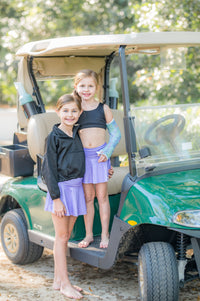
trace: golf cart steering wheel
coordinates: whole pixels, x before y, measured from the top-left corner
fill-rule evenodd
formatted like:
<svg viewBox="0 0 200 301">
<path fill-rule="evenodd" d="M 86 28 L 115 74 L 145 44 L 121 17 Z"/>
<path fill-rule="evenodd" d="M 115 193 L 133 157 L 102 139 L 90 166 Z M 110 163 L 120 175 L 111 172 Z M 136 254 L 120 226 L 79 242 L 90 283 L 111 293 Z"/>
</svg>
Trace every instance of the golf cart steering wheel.
<svg viewBox="0 0 200 301">
<path fill-rule="evenodd" d="M 182 115 L 178 114 L 172 114 L 161 118 L 150 125 L 145 134 L 144 138 L 147 143 L 151 145 L 156 145 L 161 144 L 164 140 L 166 141 L 173 142 L 176 137 L 180 134 L 183 129 L 185 125 L 185 119 Z M 171 122 L 166 124 L 162 124 L 168 120 L 171 120 Z M 154 136 L 153 132 L 155 132 Z"/>
</svg>

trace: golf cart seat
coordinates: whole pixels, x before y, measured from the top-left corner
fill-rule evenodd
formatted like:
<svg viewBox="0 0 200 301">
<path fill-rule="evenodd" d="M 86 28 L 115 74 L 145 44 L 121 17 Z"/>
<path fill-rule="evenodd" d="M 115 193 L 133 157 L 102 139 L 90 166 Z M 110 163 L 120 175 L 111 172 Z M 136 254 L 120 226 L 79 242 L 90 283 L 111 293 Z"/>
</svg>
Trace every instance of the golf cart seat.
<svg viewBox="0 0 200 301">
<path fill-rule="evenodd" d="M 47 113 L 38 114 L 31 116 L 28 124 L 27 133 L 27 139 L 28 147 L 30 155 L 34 161 L 37 165 L 38 177 L 38 184 L 41 189 L 46 191 L 47 189 L 46 185 L 42 181 L 40 172 L 41 168 L 42 157 L 44 156 L 45 148 L 45 141 L 47 136 L 52 129 L 53 125 L 60 122 L 58 115 L 54 112 L 45 112 Z M 113 166 L 114 172 L 112 178 L 108 182 L 108 189 L 109 195 L 116 194 L 121 192 L 121 188 L 122 182 L 125 176 L 128 172 L 128 167 Z M 115 149 L 112 155 L 112 159 L 122 155 L 126 154 L 124 133 L 123 122 L 123 111 L 113 110 L 113 115 L 117 123 L 120 128 L 122 136 L 120 142 Z M 106 136 L 107 142 L 109 138 L 109 135 L 107 132 Z"/>
</svg>

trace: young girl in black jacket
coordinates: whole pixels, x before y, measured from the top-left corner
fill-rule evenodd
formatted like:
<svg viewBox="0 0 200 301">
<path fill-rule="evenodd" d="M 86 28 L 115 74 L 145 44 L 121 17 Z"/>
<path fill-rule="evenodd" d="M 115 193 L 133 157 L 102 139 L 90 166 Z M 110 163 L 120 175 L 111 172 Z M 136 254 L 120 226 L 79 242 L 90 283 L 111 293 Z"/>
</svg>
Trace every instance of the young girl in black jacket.
<svg viewBox="0 0 200 301">
<path fill-rule="evenodd" d="M 85 157 L 83 148 L 78 133 L 78 127 L 76 124 L 79 118 L 81 111 L 81 103 L 77 98 L 71 95 L 65 94 L 58 99 L 57 106 L 57 113 L 61 119 L 61 123 L 54 126 L 52 132 L 48 135 L 46 151 L 42 168 L 42 175 L 47 185 L 48 190 L 46 199 L 45 210 L 52 212 L 52 218 L 55 230 L 54 255 L 54 260 L 55 264 L 54 271 L 54 289 L 59 290 L 67 297 L 75 299 L 82 299 L 81 289 L 71 285 L 68 277 L 66 257 L 67 248 L 67 244 L 78 215 L 86 215 L 86 207 L 82 183 L 82 179 L 85 171 Z"/>
</svg>

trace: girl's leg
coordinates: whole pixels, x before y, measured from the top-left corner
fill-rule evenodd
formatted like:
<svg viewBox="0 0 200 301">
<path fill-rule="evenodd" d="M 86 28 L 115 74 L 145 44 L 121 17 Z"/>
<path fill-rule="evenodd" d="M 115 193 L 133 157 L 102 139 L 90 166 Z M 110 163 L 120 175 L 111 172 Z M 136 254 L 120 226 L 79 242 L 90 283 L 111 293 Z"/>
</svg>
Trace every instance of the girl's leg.
<svg viewBox="0 0 200 301">
<path fill-rule="evenodd" d="M 74 224 L 77 218 L 73 216 L 69 216 L 59 217 L 54 214 L 52 214 L 52 218 L 55 230 L 54 254 L 55 274 L 54 279 L 54 283 L 53 287 L 58 290 L 60 285 L 60 291 L 66 296 L 70 298 L 77 299 L 83 298 L 82 297 L 82 296 L 71 284 L 68 277 L 67 264 L 67 244 L 71 234 Z"/>
<path fill-rule="evenodd" d="M 96 195 L 98 200 L 99 206 L 100 215 L 102 230 L 101 239 L 100 248 L 106 248 L 108 247 L 109 239 L 109 230 L 110 212 L 110 206 L 108 196 L 107 182 L 103 183 L 100 183 L 96 184 Z"/>
<path fill-rule="evenodd" d="M 89 245 L 93 240 L 93 230 L 94 212 L 94 207 L 95 189 L 94 184 L 83 184 L 84 191 L 86 203 L 87 210 L 87 214 L 85 215 L 84 216 L 85 227 L 86 231 L 86 235 L 84 239 L 78 244 L 79 247 L 84 248 L 88 247 Z"/>
</svg>

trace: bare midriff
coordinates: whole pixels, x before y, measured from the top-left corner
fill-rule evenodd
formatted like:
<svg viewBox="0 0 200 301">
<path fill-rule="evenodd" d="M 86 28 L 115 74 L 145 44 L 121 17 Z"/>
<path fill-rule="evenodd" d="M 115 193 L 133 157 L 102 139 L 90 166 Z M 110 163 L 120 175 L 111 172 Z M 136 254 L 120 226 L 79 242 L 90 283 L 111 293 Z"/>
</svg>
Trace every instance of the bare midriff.
<svg viewBox="0 0 200 301">
<path fill-rule="evenodd" d="M 79 132 L 80 137 L 84 148 L 94 148 L 103 145 L 105 142 L 105 133 L 106 131 L 102 128 L 84 128 L 86 129 L 81 129 Z"/>
</svg>

